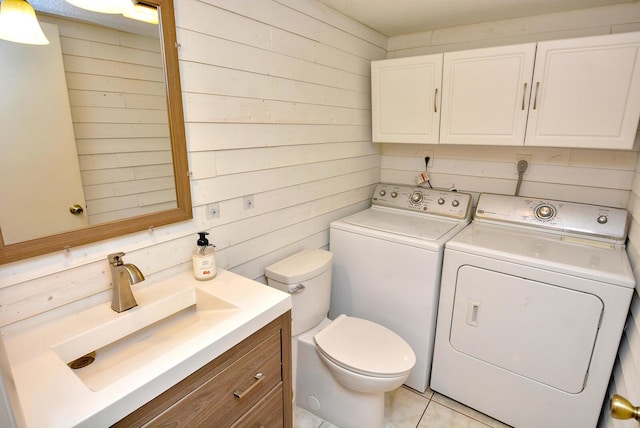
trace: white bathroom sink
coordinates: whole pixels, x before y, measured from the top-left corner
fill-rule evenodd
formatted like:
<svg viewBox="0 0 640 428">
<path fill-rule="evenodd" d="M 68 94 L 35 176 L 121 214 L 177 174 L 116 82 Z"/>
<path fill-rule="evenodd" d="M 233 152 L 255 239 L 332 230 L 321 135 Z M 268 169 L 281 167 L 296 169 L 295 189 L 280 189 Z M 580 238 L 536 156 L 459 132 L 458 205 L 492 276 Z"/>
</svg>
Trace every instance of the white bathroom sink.
<svg viewBox="0 0 640 428">
<path fill-rule="evenodd" d="M 121 313 L 112 310 L 110 301 L 86 307 L 50 321 L 33 324 L 0 333 L 0 369 L 7 380 L 6 384 L 18 426 L 38 427 L 71 426 L 82 428 L 111 425 L 174 385 L 292 308 L 290 295 L 226 270 L 219 270 L 217 277 L 209 281 L 196 281 L 190 271 L 186 270 L 162 279 L 146 282 L 133 290 L 138 306 Z M 66 364 L 93 351 L 97 353 L 94 363 L 74 371 Z"/>
<path fill-rule="evenodd" d="M 238 307 L 195 286 L 147 305 L 140 305 L 118 315 L 105 323 L 101 323 L 52 346 L 52 350 L 67 364 L 90 353 L 95 360 L 82 368 L 70 369 L 90 390 L 97 391 L 131 374 L 151 361 L 164 355 L 175 346 L 177 337 L 182 341 L 197 335 L 228 318 L 238 311 Z"/>
</svg>

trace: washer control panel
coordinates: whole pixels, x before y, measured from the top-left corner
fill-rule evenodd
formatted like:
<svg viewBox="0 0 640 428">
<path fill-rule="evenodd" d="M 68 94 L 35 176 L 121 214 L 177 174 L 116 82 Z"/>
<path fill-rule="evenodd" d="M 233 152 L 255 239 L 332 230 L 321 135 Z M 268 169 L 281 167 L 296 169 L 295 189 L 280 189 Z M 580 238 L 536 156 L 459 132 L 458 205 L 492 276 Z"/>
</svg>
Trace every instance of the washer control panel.
<svg viewBox="0 0 640 428">
<path fill-rule="evenodd" d="M 471 217 L 472 199 L 471 195 L 464 193 L 408 186 L 387 184 L 378 184 L 372 198 L 372 204 L 382 206 L 405 209 L 411 211 L 429 214 L 438 215 L 460 219 L 467 219 Z"/>
<path fill-rule="evenodd" d="M 629 213 L 624 209 L 561 201 L 491 194 L 481 194 L 476 210 L 475 218 L 480 221 L 503 222 L 548 229 L 561 233 L 568 233 L 609 239 L 619 242 L 625 242 L 629 220 Z"/>
</svg>

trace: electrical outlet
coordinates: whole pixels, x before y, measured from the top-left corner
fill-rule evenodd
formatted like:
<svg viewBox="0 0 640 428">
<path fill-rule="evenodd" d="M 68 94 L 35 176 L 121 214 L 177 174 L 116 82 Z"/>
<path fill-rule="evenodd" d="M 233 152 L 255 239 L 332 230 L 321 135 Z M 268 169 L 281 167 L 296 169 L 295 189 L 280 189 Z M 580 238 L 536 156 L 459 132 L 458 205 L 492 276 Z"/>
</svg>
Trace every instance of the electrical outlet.
<svg viewBox="0 0 640 428">
<path fill-rule="evenodd" d="M 220 208 L 219 203 L 213 203 L 207 205 L 207 217 L 208 219 L 219 218 L 220 216 Z"/>
<path fill-rule="evenodd" d="M 243 199 L 243 205 L 245 210 L 249 209 L 253 209 L 255 207 L 254 200 L 254 196 L 252 195 L 248 195 L 250 196 L 245 196 Z"/>
</svg>

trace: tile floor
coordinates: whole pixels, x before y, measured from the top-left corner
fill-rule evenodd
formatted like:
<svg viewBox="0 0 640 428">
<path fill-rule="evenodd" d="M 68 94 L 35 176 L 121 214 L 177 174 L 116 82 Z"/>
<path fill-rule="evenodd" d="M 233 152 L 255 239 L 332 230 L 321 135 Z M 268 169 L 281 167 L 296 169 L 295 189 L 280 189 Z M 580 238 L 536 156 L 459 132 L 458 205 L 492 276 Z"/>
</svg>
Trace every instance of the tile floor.
<svg viewBox="0 0 640 428">
<path fill-rule="evenodd" d="M 430 390 L 423 394 L 404 386 L 385 395 L 385 428 L 508 428 L 508 426 L 485 415 Z M 302 408 L 296 407 L 294 415 L 294 428 L 340 428 L 316 416 Z"/>
</svg>

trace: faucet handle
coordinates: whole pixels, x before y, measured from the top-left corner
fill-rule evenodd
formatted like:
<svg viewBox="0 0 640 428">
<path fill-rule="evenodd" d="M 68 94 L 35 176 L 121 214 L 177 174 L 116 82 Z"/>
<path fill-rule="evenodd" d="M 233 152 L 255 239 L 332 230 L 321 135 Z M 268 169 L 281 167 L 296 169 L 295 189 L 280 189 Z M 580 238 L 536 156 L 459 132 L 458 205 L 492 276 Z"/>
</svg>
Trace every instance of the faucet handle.
<svg viewBox="0 0 640 428">
<path fill-rule="evenodd" d="M 109 253 L 108 258 L 109 263 L 115 266 L 118 266 L 123 264 L 122 257 L 126 254 L 123 252 L 119 252 L 117 253 L 110 254 Z"/>
</svg>

